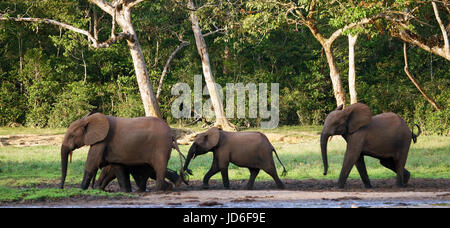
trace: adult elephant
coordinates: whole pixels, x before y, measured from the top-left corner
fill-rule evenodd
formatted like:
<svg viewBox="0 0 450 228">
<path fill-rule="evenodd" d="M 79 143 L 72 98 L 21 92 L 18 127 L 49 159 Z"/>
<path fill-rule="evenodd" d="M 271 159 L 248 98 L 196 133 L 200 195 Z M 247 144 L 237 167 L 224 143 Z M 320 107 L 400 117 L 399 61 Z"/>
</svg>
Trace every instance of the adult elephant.
<svg viewBox="0 0 450 228">
<path fill-rule="evenodd" d="M 324 175 L 326 175 L 328 170 L 327 149 L 328 137 L 335 135 L 340 135 L 347 141 L 347 147 L 338 183 L 338 188 L 344 188 L 346 180 L 352 168 L 355 164 L 363 182 L 366 188 L 372 187 L 368 177 L 363 155 L 366 155 L 380 159 L 380 163 L 384 166 L 397 173 L 396 185 L 402 187 L 406 185 L 410 177 L 410 172 L 404 168 L 412 138 L 415 143 L 417 138 L 420 133 L 420 129 L 418 125 L 419 131 L 417 135 L 412 132 L 402 118 L 395 113 L 389 112 L 373 116 L 368 106 L 361 103 L 357 103 L 351 105 L 344 109 L 340 106 L 335 110 L 328 114 L 323 127 L 320 140 L 322 158 L 324 165 Z"/>
<path fill-rule="evenodd" d="M 65 135 L 61 148 L 61 160 L 62 174 L 60 188 L 64 187 L 67 170 L 68 158 L 74 150 L 85 145 L 90 146 L 85 166 L 84 176 L 81 185 L 81 189 L 87 189 L 92 179 L 96 174 L 98 169 L 109 164 L 129 166 L 150 165 L 155 170 L 156 176 L 156 190 L 164 190 L 164 179 L 166 175 L 167 164 L 171 154 L 171 150 L 177 144 L 169 126 L 163 120 L 153 117 L 123 118 L 108 116 L 100 113 L 96 113 L 84 117 L 73 122 L 69 127 Z M 130 192 L 129 183 L 129 174 L 123 169 L 115 169 L 115 173 L 122 191 Z M 182 165 L 181 158 L 183 154 L 178 150 L 180 157 L 180 164 Z M 181 177 L 185 176 L 181 168 Z"/>
</svg>

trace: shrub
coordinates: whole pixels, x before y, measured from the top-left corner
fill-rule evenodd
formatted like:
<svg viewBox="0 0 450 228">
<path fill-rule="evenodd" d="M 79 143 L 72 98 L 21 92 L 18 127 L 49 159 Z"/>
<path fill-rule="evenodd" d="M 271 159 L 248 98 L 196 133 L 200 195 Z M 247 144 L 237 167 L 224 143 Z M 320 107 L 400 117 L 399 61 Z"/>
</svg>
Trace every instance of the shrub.
<svg viewBox="0 0 450 228">
<path fill-rule="evenodd" d="M 55 81 L 38 81 L 33 84 L 27 88 L 28 92 L 28 111 L 26 115 L 26 125 L 34 127 L 46 127 L 52 107 L 52 104 L 58 93 L 59 83 Z"/>
<path fill-rule="evenodd" d="M 5 125 L 16 122 L 21 122 L 21 119 L 27 107 L 24 105 L 25 97 L 12 83 L 8 82 L 2 82 L 0 89 L 0 125 Z"/>
<path fill-rule="evenodd" d="M 57 99 L 51 113 L 50 118 L 48 125 L 51 127 L 67 127 L 74 121 L 80 118 L 85 115 L 95 107 L 89 103 L 93 98 L 93 86 L 88 83 L 81 81 L 68 84 L 64 89 L 62 93 Z"/>
</svg>

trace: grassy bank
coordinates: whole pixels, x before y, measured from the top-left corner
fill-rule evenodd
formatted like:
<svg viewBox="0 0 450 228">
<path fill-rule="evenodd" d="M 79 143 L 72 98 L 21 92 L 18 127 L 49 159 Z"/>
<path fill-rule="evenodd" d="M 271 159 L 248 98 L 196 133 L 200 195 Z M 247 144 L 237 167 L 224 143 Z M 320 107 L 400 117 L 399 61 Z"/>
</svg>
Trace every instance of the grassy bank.
<svg viewBox="0 0 450 228">
<path fill-rule="evenodd" d="M 66 184 L 70 188 L 62 190 L 57 189 L 60 179 L 61 171 L 59 146 L 43 146 L 21 147 L 7 146 L 0 148 L 0 202 L 34 199 L 56 198 L 89 195 L 115 196 L 116 195 L 99 191 L 79 191 L 78 187 L 82 179 L 88 147 L 81 148 L 73 152 L 73 161 L 69 166 Z M 309 131 L 313 136 L 302 139 L 295 143 L 275 142 L 273 144 L 288 172 L 283 178 L 300 180 L 305 179 L 337 179 L 340 171 L 346 146 L 345 141 L 340 137 L 334 137 L 328 147 L 329 172 L 327 176 L 323 176 L 323 166 L 320 153 L 319 136 L 314 136 L 317 132 L 317 128 L 309 128 L 301 131 Z M 411 173 L 411 178 L 450 178 L 450 141 L 448 137 L 442 136 L 420 136 L 418 142 L 411 145 L 406 167 Z M 208 153 L 192 160 L 189 168 L 193 171 L 194 175 L 190 176 L 190 180 L 201 180 L 210 167 L 212 160 L 212 153 Z M 380 165 L 377 159 L 366 157 L 365 160 L 370 179 L 395 178 L 396 174 Z M 233 180 L 238 179 L 248 180 L 249 174 L 248 169 L 229 165 L 229 178 Z M 180 166 L 178 154 L 173 151 L 169 164 L 169 168 L 179 170 Z M 291 128 L 273 130 L 265 133 L 285 133 L 289 135 L 302 134 Z M 270 176 L 261 171 L 256 180 L 271 180 Z M 349 178 L 360 178 L 357 169 L 353 168 Z M 189 146 L 181 144 L 180 148 L 184 154 L 188 152 Z M 282 166 L 275 160 L 279 175 L 282 171 Z M 221 179 L 220 172 L 211 179 Z"/>
</svg>

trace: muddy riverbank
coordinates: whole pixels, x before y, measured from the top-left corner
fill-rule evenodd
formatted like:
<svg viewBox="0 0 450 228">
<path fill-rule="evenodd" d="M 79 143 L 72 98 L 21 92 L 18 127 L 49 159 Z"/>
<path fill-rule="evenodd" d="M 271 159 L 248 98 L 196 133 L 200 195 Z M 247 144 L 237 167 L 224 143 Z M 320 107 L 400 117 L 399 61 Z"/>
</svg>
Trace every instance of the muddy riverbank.
<svg viewBox="0 0 450 228">
<path fill-rule="evenodd" d="M 310 208 L 321 207 L 450 207 L 450 182 L 445 179 L 412 179 L 407 188 L 396 188 L 394 179 L 372 180 L 374 188 L 365 190 L 360 180 L 349 180 L 346 189 L 338 189 L 334 180 L 285 180 L 286 190 L 277 190 L 273 181 L 262 181 L 255 183 L 255 190 L 243 190 L 247 181 L 231 181 L 231 189 L 227 190 L 223 189 L 221 181 L 212 179 L 208 190 L 201 189 L 201 181 L 191 181 L 189 186 L 184 185 L 167 192 L 155 192 L 135 193 L 137 198 L 115 199 L 98 199 L 91 197 L 85 198 L 81 197 L 43 202 L 18 202 L 2 205 L 0 207 L 111 207 L 141 208 L 172 207 L 194 208 L 199 207 L 232 207 L 255 208 L 287 208 L 306 207 Z M 113 182 L 107 187 L 107 191 L 115 192 L 119 189 L 117 183 Z M 151 190 L 154 184 L 152 180 L 148 186 Z"/>
</svg>

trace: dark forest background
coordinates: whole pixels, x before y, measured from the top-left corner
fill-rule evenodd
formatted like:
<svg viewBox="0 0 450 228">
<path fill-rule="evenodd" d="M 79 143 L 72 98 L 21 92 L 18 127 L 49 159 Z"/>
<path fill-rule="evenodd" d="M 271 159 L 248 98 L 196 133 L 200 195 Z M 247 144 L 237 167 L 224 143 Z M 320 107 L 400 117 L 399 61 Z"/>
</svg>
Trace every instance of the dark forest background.
<svg viewBox="0 0 450 228">
<path fill-rule="evenodd" d="M 141 102 L 132 60 L 125 41 L 115 43 L 109 48 L 98 49 L 90 48 L 86 37 L 52 25 L 0 20 L 0 126 L 20 125 L 36 127 L 65 127 L 94 108 L 108 115 L 132 117 L 145 115 Z M 218 32 L 205 37 L 216 82 L 225 87 L 226 83 L 239 82 L 268 83 L 275 82 L 280 83 L 280 125 L 321 125 L 327 114 L 336 107 L 326 57 L 321 46 L 307 28 L 281 21 L 274 23 L 262 23 L 261 31 L 256 27 L 247 28 L 248 15 L 241 13 L 228 15 L 212 9 L 203 11 L 199 16 L 205 31 L 227 27 L 227 32 Z M 404 72 L 403 41 L 391 35 L 388 27 L 377 27 L 375 31 L 359 34 L 356 46 L 356 88 L 359 102 L 367 103 L 374 114 L 391 111 L 397 113 L 411 126 L 417 122 L 426 134 L 449 135 L 450 61 L 408 43 L 408 54 L 409 68 L 424 89 L 441 107 L 441 111 L 436 111 L 423 97 Z M 170 123 L 178 122 L 171 116 L 170 107 L 175 97 L 170 94 L 171 86 L 178 82 L 188 82 L 193 89 L 194 74 L 201 74 L 202 69 L 190 23 L 188 10 L 179 7 L 172 1 L 144 1 L 133 10 L 133 22 L 143 50 L 150 78 L 156 91 L 161 74 L 169 56 L 180 44 L 181 39 L 190 43 L 182 48 L 170 63 L 159 102 L 163 118 Z M 92 30 L 94 22 L 92 18 L 96 13 L 100 40 L 108 39 L 111 32 L 111 17 L 87 1 L 67 1 L 0 1 L 0 12 L 15 16 L 50 18 Z M 348 42 L 346 36 L 340 36 L 332 46 L 345 90 L 348 91 Z M 418 27 L 420 33 L 427 37 L 439 33 L 439 28 L 435 25 L 433 12 L 430 5 L 421 16 L 430 26 Z M 239 127 L 256 126 L 257 119 L 229 119 Z M 335 28 L 329 24 L 331 19 L 323 18 L 318 26 L 325 33 L 331 33 Z M 448 24 L 449 14 L 442 10 L 442 17 Z M 194 119 L 184 119 L 183 123 L 190 123 Z"/>
</svg>

